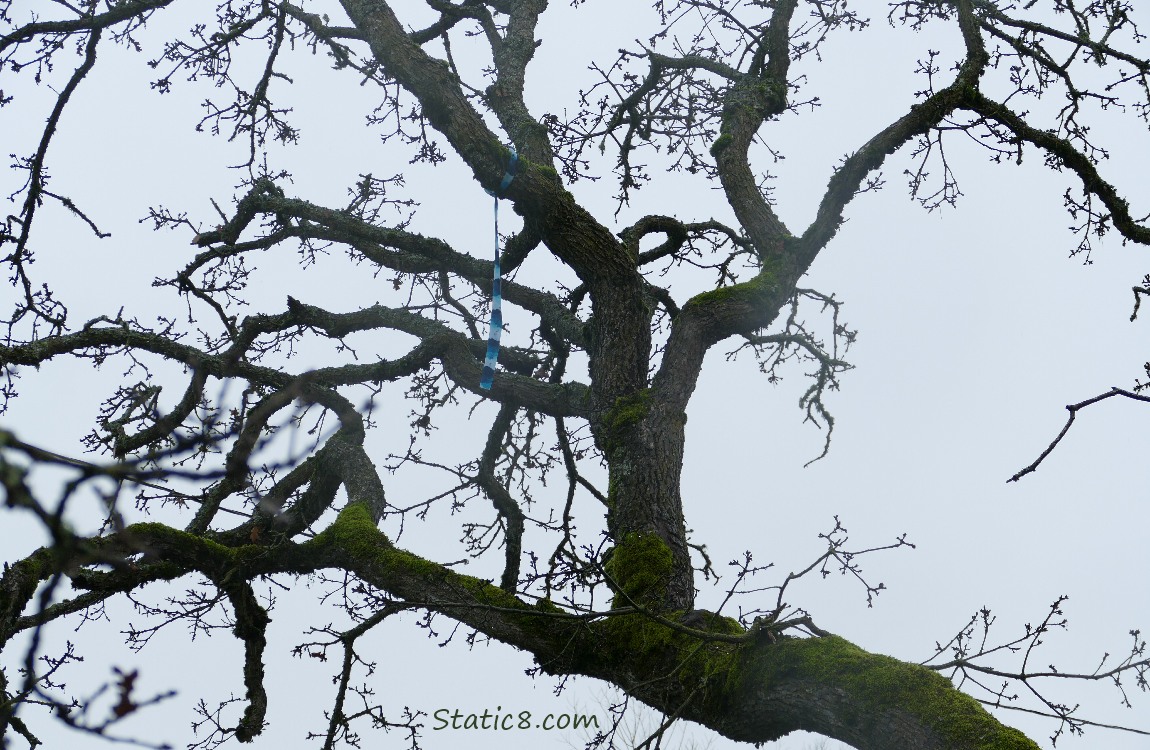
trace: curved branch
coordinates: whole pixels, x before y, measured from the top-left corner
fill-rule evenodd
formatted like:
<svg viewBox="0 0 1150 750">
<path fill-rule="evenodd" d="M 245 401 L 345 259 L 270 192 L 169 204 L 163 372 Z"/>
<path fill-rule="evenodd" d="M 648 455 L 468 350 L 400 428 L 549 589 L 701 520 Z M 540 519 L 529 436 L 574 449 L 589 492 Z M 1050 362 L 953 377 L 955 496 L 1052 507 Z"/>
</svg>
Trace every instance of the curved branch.
<svg viewBox="0 0 1150 750">
<path fill-rule="evenodd" d="M 856 196 L 866 175 L 883 164 L 885 159 L 916 136 L 925 133 L 976 94 L 977 83 L 986 68 L 987 56 L 976 27 L 972 29 L 968 14 L 962 28 L 967 47 L 967 58 L 953 84 L 931 96 L 870 139 L 854 154 L 847 158 L 831 177 L 816 216 L 801 238 L 792 237 L 758 192 L 746 158 L 751 139 L 766 115 L 786 105 L 780 91 L 744 79 L 727 93 L 724 108 L 724 133 L 713 149 L 728 199 L 763 260 L 760 272 L 750 280 L 695 296 L 687 302 L 674 320 L 663 361 L 655 381 L 663 395 L 683 405 L 693 392 L 706 350 L 731 334 L 750 333 L 769 325 L 792 294 L 795 285 L 840 227 L 846 205 Z M 969 15 L 970 2 L 961 3 Z"/>
<path fill-rule="evenodd" d="M 443 240 L 399 229 L 375 226 L 346 212 L 322 207 L 303 200 L 286 198 L 281 191 L 269 182 L 258 182 L 240 202 L 235 217 L 217 229 L 197 235 L 193 242 L 202 247 L 223 241 L 228 247 L 215 247 L 200 254 L 180 275 L 184 278 L 208 262 L 225 257 L 235 250 L 263 249 L 267 244 L 260 242 L 249 243 L 242 248 L 233 244 L 258 213 L 271 213 L 284 220 L 290 217 L 301 220 L 303 224 L 281 230 L 276 236 L 327 240 L 351 245 L 370 260 L 386 268 L 407 273 L 424 273 L 443 271 L 456 274 L 481 288 L 487 288 L 492 274 L 493 262 L 458 252 Z M 577 343 L 582 340 L 583 321 L 567 309 L 555 296 L 504 278 L 502 285 L 503 299 L 535 314 L 570 342 Z M 506 250 L 508 271 L 514 269 L 539 242 L 539 234 L 525 226 L 525 230 L 511 239 Z"/>
<path fill-rule="evenodd" d="M 330 401 L 335 396 L 327 389 L 346 384 L 394 380 L 421 370 L 433 359 L 440 358 L 454 381 L 468 390 L 500 401 L 509 400 L 552 416 L 587 416 L 589 409 L 588 387 L 578 383 L 550 384 L 507 371 L 490 392 L 477 388 L 485 347 L 482 341 L 469 339 L 442 324 L 410 312 L 377 306 L 345 314 L 334 314 L 289 299 L 289 311 L 275 316 L 253 316 L 243 323 L 239 340 L 226 352 L 214 356 L 159 334 L 122 327 L 94 327 L 75 333 L 11 347 L 0 346 L 0 364 L 38 365 L 62 354 L 82 355 L 85 350 L 95 350 L 101 358 L 118 349 L 135 349 L 151 352 L 202 370 L 217 378 L 237 377 L 279 389 L 299 388 L 301 393 L 342 414 L 344 406 Z M 242 360 L 239 356 L 259 333 L 297 325 L 310 325 L 337 336 L 356 330 L 389 328 L 418 336 L 423 340 L 407 354 L 395 360 L 320 368 L 297 376 Z M 538 363 L 510 349 L 507 364 L 514 367 L 517 362 L 528 372 Z"/>
<path fill-rule="evenodd" d="M 779 3 L 772 15 L 758 57 L 765 55 L 767 59 L 761 75 L 741 75 L 724 95 L 720 137 L 714 143 L 711 150 L 725 195 L 741 225 L 752 241 L 761 258 L 779 250 L 778 246 L 790 233 L 760 191 L 750 166 L 749 148 L 759 129 L 768 118 L 781 114 L 787 107 L 790 49 L 789 40 L 792 17 L 798 0 L 786 0 Z"/>
<path fill-rule="evenodd" d="M 677 253 L 688 240 L 688 232 L 684 223 L 672 217 L 658 215 L 648 215 L 618 234 L 630 252 L 637 258 L 640 266 Z M 663 233 L 668 237 L 660 246 L 641 253 L 638 247 L 644 237 L 652 233 Z"/>
<path fill-rule="evenodd" d="M 549 674 L 582 674 L 610 680 L 650 705 L 669 711 L 683 705 L 683 716 L 739 741 L 767 742 L 801 727 L 848 742 L 861 750 L 886 750 L 892 746 L 935 749 L 958 747 L 974 750 L 1037 750 L 1037 745 L 994 719 L 974 699 L 958 691 L 948 680 L 923 667 L 868 653 L 838 637 L 755 639 L 733 643 L 699 640 L 694 636 L 651 621 L 642 614 L 610 614 L 598 622 L 570 615 L 548 603 L 531 606 L 495 586 L 443 568 L 438 575 L 425 575 L 429 562 L 391 547 L 358 507 L 350 506 L 333 526 L 302 547 L 314 548 L 330 561 L 345 560 L 363 578 L 398 597 L 437 609 L 491 636 L 530 652 Z M 736 624 L 724 618 L 711 618 L 714 631 L 743 632 Z"/>
<path fill-rule="evenodd" d="M 506 161 L 506 151 L 469 102 L 446 64 L 431 57 L 411 40 L 387 3 L 382 0 L 340 0 L 344 10 L 365 36 L 375 57 L 398 82 L 420 101 L 423 114 L 435 129 L 444 134 L 455 150 L 469 167 L 482 187 L 493 192 L 499 189 Z M 562 185 L 553 167 L 520 159 L 520 170 L 511 184 L 501 195 L 513 201 L 518 212 L 534 218 L 543 240 L 556 255 L 573 269 L 580 278 L 593 285 L 635 279 L 634 266 L 610 231 L 585 210 Z"/>
<path fill-rule="evenodd" d="M 979 9 L 985 16 L 985 20 L 980 23 L 989 33 L 994 33 L 998 30 L 990 23 L 991 19 L 1003 25 L 1041 36 L 1050 37 L 1070 44 L 1087 46 L 1096 54 L 1116 59 L 1134 66 L 1142 73 L 1150 73 L 1150 61 L 1136 57 L 1102 42 L 1091 40 L 1085 40 L 1077 34 L 1073 34 L 1045 24 L 1009 16 L 993 3 L 978 2 Z"/>
<path fill-rule="evenodd" d="M 39 35 L 52 34 L 70 34 L 82 32 L 96 32 L 121 22 L 144 14 L 150 11 L 170 5 L 175 0 L 128 0 L 116 4 L 104 13 L 87 16 L 73 20 L 51 21 L 40 21 L 27 24 L 0 38 L 0 54 L 9 47 L 29 40 Z"/>
<path fill-rule="evenodd" d="M 1060 432 L 1036 460 L 1010 477 L 1007 482 L 1016 482 L 1026 475 L 1035 471 L 1038 467 L 1053 451 L 1069 431 L 1077 415 L 1078 411 L 1093 404 L 1114 396 L 1123 396 L 1135 400 L 1150 403 L 1150 397 L 1141 395 L 1113 386 L 1110 391 L 1078 403 L 1065 406 L 1069 413 L 1067 421 Z"/>
<path fill-rule="evenodd" d="M 235 736 L 241 742 L 250 742 L 263 731 L 268 700 L 264 680 L 263 655 L 267 644 L 266 629 L 271 619 L 259 603 L 248 581 L 232 583 L 225 579 L 219 583 L 232 605 L 236 621 L 233 632 L 244 644 L 244 660 L 243 673 L 248 703 L 239 722 L 235 728 Z"/>
<path fill-rule="evenodd" d="M 731 619 L 698 617 L 716 637 L 697 636 L 693 628 L 671 627 L 629 610 L 588 617 L 570 614 L 545 601 L 530 605 L 498 587 L 398 549 L 377 529 L 365 502 L 352 502 L 328 528 L 303 545 L 287 542 L 250 552 L 248 547 L 233 549 L 157 524 L 140 524 L 89 543 L 103 554 L 133 554 L 145 549 L 165 564 L 202 572 L 228 586 L 278 572 L 305 573 L 333 567 L 347 570 L 410 605 L 440 611 L 492 637 L 531 652 L 547 673 L 588 675 L 615 682 L 646 703 L 665 710 L 682 709 L 683 718 L 698 721 L 734 740 L 766 743 L 800 727 L 848 742 L 861 750 L 884 750 L 889 747 L 1035 750 L 1038 746 L 995 720 L 979 704 L 932 670 L 866 652 L 836 636 L 807 638 L 751 637 Z M 36 589 L 36 582 L 69 562 L 44 551 L 9 568 L 0 579 L 0 613 L 18 612 Z M 258 613 L 246 627 L 258 634 Z"/>
<path fill-rule="evenodd" d="M 507 524 L 506 533 L 505 565 L 500 585 L 506 591 L 513 592 L 517 590 L 522 551 L 522 540 L 525 516 L 512 495 L 494 475 L 495 465 L 502 451 L 503 443 L 518 409 L 513 403 L 503 403 L 492 425 L 480 459 L 476 480 L 490 498 L 497 511 Z"/>
<path fill-rule="evenodd" d="M 201 401 L 208 376 L 206 372 L 193 368 L 188 385 L 181 400 L 165 415 L 156 420 L 153 424 L 130 435 L 125 432 L 122 424 L 118 424 L 114 421 L 105 421 L 100 425 L 111 432 L 112 445 L 111 450 L 113 458 L 121 459 L 138 450 L 148 446 L 169 436 L 180 427 Z"/>
<path fill-rule="evenodd" d="M 24 266 L 30 259 L 27 246 L 37 208 L 41 204 L 46 178 L 44 172 L 47 151 L 57 130 L 65 108 L 81 82 L 95 66 L 97 48 L 101 37 L 101 29 L 97 28 L 91 32 L 85 45 L 84 58 L 60 93 L 44 127 L 36 152 L 30 160 L 27 193 L 22 207 L 19 221 L 21 229 L 15 249 L 6 260 L 15 268 L 24 293 L 26 308 L 52 326 L 54 330 L 64 329 L 67 312 L 61 307 L 59 316 L 53 316 L 36 303 L 32 285 Z M 0 39 L 0 52 L 5 47 Z"/>
<path fill-rule="evenodd" d="M 539 43 L 534 39 L 539 17 L 546 6 L 545 0 L 517 0 L 509 4 L 509 17 L 504 38 L 493 40 L 492 55 L 496 73 L 496 81 L 484 91 L 489 104 L 512 141 L 518 144 L 523 157 L 544 164 L 553 164 L 555 153 L 546 129 L 529 111 L 524 101 L 524 90 L 526 69 Z"/>
<path fill-rule="evenodd" d="M 939 124 L 957 108 L 969 106 L 972 97 L 978 97 L 977 84 L 986 67 L 987 57 L 977 30 L 971 31 L 969 22 L 963 22 L 963 32 L 967 47 L 967 56 L 955 80 L 948 86 L 930 96 L 920 104 L 913 105 L 908 113 L 886 127 L 870 139 L 857 151 L 845 159 L 832 176 L 819 206 L 816 217 L 803 234 L 796 247 L 799 266 L 804 272 L 816 255 L 834 237 L 842 223 L 844 209 L 859 192 L 859 188 L 868 174 L 882 165 L 886 158 L 915 137 L 923 134 Z"/>
<path fill-rule="evenodd" d="M 1115 188 L 1103 178 L 1090 158 L 1075 148 L 1066 140 L 1048 131 L 1036 129 L 1028 124 L 1017 114 L 1004 105 L 997 102 L 976 91 L 971 91 L 961 104 L 966 108 L 1003 125 L 1021 139 L 1041 148 L 1057 159 L 1057 163 L 1070 169 L 1079 177 L 1086 192 L 1099 198 L 1111 214 L 1114 226 L 1125 238 L 1140 244 L 1150 244 L 1150 228 L 1138 224 L 1130 213 L 1128 202 L 1120 196 Z"/>
</svg>

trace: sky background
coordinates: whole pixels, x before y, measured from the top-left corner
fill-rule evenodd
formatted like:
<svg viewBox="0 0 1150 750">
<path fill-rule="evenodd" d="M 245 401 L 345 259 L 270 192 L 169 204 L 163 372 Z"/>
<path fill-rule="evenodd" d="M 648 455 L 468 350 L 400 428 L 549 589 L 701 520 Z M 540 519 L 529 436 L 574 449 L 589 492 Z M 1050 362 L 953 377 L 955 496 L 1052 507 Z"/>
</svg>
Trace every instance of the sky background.
<svg viewBox="0 0 1150 750">
<path fill-rule="evenodd" d="M 888 586 L 869 609 L 861 586 L 839 575 L 797 583 L 787 600 L 808 610 L 817 624 L 871 651 L 921 662 L 985 605 L 998 617 L 991 638 L 1013 639 L 1063 593 L 1070 628 L 1051 635 L 1034 663 L 1074 672 L 1091 672 L 1105 651 L 1120 659 L 1129 649 L 1129 630 L 1149 625 L 1146 405 L 1112 398 L 1081 413 L 1071 433 L 1038 472 L 1013 485 L 1004 480 L 1038 456 L 1065 422 L 1064 406 L 1135 381 L 1148 354 L 1146 322 L 1129 323 L 1133 285 L 1148 271 L 1144 249 L 1108 238 L 1088 266 L 1067 256 L 1075 245 L 1061 201 L 1070 176 L 1050 172 L 1032 151 L 1020 166 L 988 164 L 983 153 L 956 138 L 947 148 L 964 194 L 955 210 L 926 213 L 905 196 L 903 170 L 913 165 L 905 149 L 886 163 L 887 189 L 855 200 L 843 230 L 821 254 L 804 283 L 844 300 L 843 317 L 859 334 L 841 390 L 826 399 L 837 421 L 829 456 L 803 469 L 821 451 L 824 433 L 803 423 L 797 400 L 808 384 L 799 366 L 773 387 L 748 358 L 725 362 L 730 345 L 714 348 L 690 407 L 683 486 L 687 521 L 724 576 L 715 589 L 701 582 L 700 606 L 716 606 L 731 578 L 725 563 L 750 550 L 782 577 L 815 559 L 837 513 L 857 548 L 887 544 L 903 533 L 918 546 L 861 559 L 868 578 Z M 146 207 L 164 204 L 209 227 L 214 216 L 208 197 L 226 206 L 241 173 L 222 168 L 243 159 L 243 146 L 192 131 L 208 89 L 181 82 L 168 97 L 149 92 L 151 48 L 139 55 L 108 47 L 70 109 L 49 154 L 54 190 L 72 196 L 112 239 L 97 241 L 63 211 L 44 212 L 37 230 L 38 272 L 70 306 L 73 325 L 120 308 L 144 321 L 185 309 L 169 289 L 151 287 L 152 278 L 174 274 L 193 254 L 187 234 L 150 231 Z M 810 222 L 833 165 L 907 108 L 923 84 L 911 72 L 928 47 L 957 58 L 956 33 L 890 29 L 880 15 L 866 32 L 839 35 L 799 70 L 823 106 L 771 125 L 763 135 L 788 158 L 774 165 L 760 152 L 754 167 L 772 172 L 779 215 L 797 235 Z M 303 132 L 301 145 L 270 157 L 293 172 L 288 194 L 340 206 L 358 173 L 407 173 L 407 194 L 423 202 L 412 228 L 485 258 L 491 245 L 490 200 L 453 158 L 437 169 L 405 165 L 362 123 L 375 95 L 303 52 L 289 58 L 295 85 L 279 90 Z M 557 696 L 552 679 L 524 677 L 531 660 L 499 643 L 468 648 L 462 637 L 442 648 L 406 615 L 386 622 L 363 649 L 379 661 L 370 682 L 386 711 L 451 709 L 605 713 L 602 684 L 575 679 Z M 57 639 L 78 638 L 89 658 L 75 684 L 97 686 L 110 678 L 110 665 L 141 668 L 140 693 L 177 688 L 178 698 L 125 721 L 120 734 L 186 744 L 194 699 L 217 701 L 242 690 L 238 643 L 225 632 L 192 642 L 178 628 L 163 632 L 139 655 L 125 649 L 116 617 L 73 634 L 67 625 L 48 629 Z M 537 115 L 576 106 L 576 92 L 593 81 L 587 61 L 611 62 L 616 49 L 651 33 L 638 9 L 626 16 L 612 3 L 591 0 L 577 11 L 555 2 L 538 29 L 543 43 L 528 75 L 528 103 Z M 303 732 L 323 730 L 332 666 L 289 656 L 303 629 L 330 621 L 305 607 L 317 590 L 302 588 L 278 595 L 267 654 L 270 726 L 260 742 L 300 746 Z M 20 396 L 0 423 L 30 442 L 76 456 L 102 398 L 125 377 L 119 363 L 97 371 L 61 360 L 23 375 Z M 304 269 L 286 245 L 264 255 L 245 313 L 282 310 L 286 295 L 342 309 L 371 303 L 387 280 L 334 255 Z M 660 176 L 617 216 L 616 231 L 647 213 L 730 220 L 720 194 L 701 182 Z M 1114 152 L 1102 173 L 1129 196 L 1135 216 L 1148 210 L 1143 177 L 1150 167 L 1144 122 L 1118 114 L 1098 126 Z M 51 99 L 10 75 L 1 85 L 20 99 L 0 112 L 0 129 L 11 152 L 31 153 Z M 1135 709 L 1123 709 L 1113 686 L 1054 685 L 1049 694 L 1095 721 L 1133 725 L 1146 715 L 1147 695 L 1133 695 Z M 442 514 L 403 538 L 415 552 L 443 560 L 458 558 L 456 522 Z M 486 424 L 444 423 L 429 444 L 451 459 L 475 454 Z M 6 560 L 20 558 L 39 543 L 35 525 L 6 512 L 0 530 Z M 1058 748 L 1146 749 L 1148 738 L 1092 728 L 1084 738 L 1061 738 Z M 507 736 L 429 730 L 423 748 L 505 747 Z M 605 222 L 612 221 L 614 186 L 607 180 L 575 185 L 575 194 Z M 525 731 L 509 738 L 517 745 L 581 746 L 577 736 Z M 156 17 L 149 40 L 191 24 L 188 4 Z M 1002 711 L 998 716 L 1042 742 L 1056 724 Z M 734 743 L 689 726 L 680 740 L 684 746 L 735 747 Z M 392 356 L 410 344 L 360 339 L 361 357 Z M 547 275 L 554 267 L 540 251 L 523 269 L 520 281 Z M 373 436 L 381 456 L 407 440 L 398 427 Z M 367 735 L 364 747 L 403 747 L 399 735 Z M 788 737 L 772 747 L 803 750 L 817 745 L 813 737 Z M 424 487 L 390 484 L 389 498 L 420 497 Z M 319 349 L 301 352 L 292 367 L 326 363 Z M 254 57 L 237 66 L 237 77 L 251 82 L 261 62 Z M 504 311 L 513 342 L 524 313 Z M 583 497 L 583 526 L 597 524 L 597 510 Z M 384 416 L 405 427 L 408 404 Z M 50 747 L 59 734 L 37 721 Z M 94 747 L 97 741 L 72 737 L 69 746 Z M 158 367 L 158 377 L 178 376 L 178 369 Z M 122 606 L 119 617 L 141 619 Z"/>
</svg>

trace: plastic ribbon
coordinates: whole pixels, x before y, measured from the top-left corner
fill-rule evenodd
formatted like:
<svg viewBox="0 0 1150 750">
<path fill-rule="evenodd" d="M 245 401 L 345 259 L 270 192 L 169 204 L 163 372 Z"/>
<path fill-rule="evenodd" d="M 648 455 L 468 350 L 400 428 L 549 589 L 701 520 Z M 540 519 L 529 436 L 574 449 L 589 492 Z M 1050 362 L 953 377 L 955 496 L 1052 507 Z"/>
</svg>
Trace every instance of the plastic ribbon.
<svg viewBox="0 0 1150 750">
<path fill-rule="evenodd" d="M 516 148 L 511 145 L 509 161 L 497 192 L 487 191 L 494 199 L 494 258 L 491 311 L 489 325 L 487 350 L 481 376 L 480 388 L 489 390 L 492 386 L 498 359 L 502 326 L 501 299 L 501 280 L 498 217 L 499 202 L 503 193 L 512 182 L 518 167 L 518 156 Z"/>
</svg>

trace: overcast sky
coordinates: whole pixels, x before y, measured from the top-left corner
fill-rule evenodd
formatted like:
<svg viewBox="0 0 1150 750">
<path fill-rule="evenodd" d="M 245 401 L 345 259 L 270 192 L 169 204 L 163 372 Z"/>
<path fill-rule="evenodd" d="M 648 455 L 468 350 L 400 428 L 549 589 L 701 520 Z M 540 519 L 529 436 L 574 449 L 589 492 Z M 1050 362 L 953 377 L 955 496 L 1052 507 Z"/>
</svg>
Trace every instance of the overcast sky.
<svg viewBox="0 0 1150 750">
<path fill-rule="evenodd" d="M 817 624 L 869 650 L 912 661 L 924 660 L 984 605 L 998 617 L 991 639 L 1014 638 L 1065 593 L 1069 629 L 1052 635 L 1032 664 L 1090 673 L 1106 651 L 1119 659 L 1129 650 L 1129 630 L 1150 625 L 1147 478 L 1147 405 L 1112 398 L 1081 413 L 1071 433 L 1037 473 L 1011 485 L 1004 480 L 1034 459 L 1063 426 L 1066 405 L 1133 382 L 1150 352 L 1147 322 L 1129 323 L 1133 286 L 1149 269 L 1144 248 L 1106 239 L 1088 267 L 1067 255 L 1075 243 L 1060 196 L 1072 183 L 1031 151 L 1020 166 L 992 166 L 977 149 L 954 138 L 949 152 L 964 194 L 957 209 L 926 213 L 907 198 L 902 171 L 913 164 L 905 151 L 886 163 L 887 189 L 855 200 L 846 227 L 817 260 L 804 284 L 843 299 L 845 320 L 860 331 L 841 390 L 826 399 L 837 421 L 829 456 L 803 469 L 821 450 L 824 433 L 803 423 L 797 400 L 808 384 L 799 366 L 773 387 L 748 358 L 728 363 L 722 344 L 710 356 L 689 412 L 684 488 L 687 521 L 725 576 L 716 589 L 704 584 L 699 606 L 715 607 L 730 579 L 725 563 L 749 550 L 783 576 L 815 559 L 837 513 L 857 548 L 887 544 L 903 532 L 918 547 L 861 559 L 867 576 L 888 586 L 869 609 L 861 586 L 841 576 L 798 584 L 787 600 L 808 610 Z M 120 308 L 144 321 L 185 310 L 170 289 L 152 289 L 152 278 L 171 275 L 194 253 L 185 234 L 152 231 L 139 221 L 154 204 L 190 212 L 193 222 L 212 222 L 211 196 L 224 206 L 240 173 L 222 168 L 242 159 L 242 147 L 192 131 L 207 90 L 182 83 L 166 98 L 148 91 L 150 50 L 139 56 L 108 48 L 70 110 L 49 155 L 54 190 L 72 196 L 112 239 L 97 241 L 60 211 L 37 227 L 38 272 L 70 304 L 72 325 Z M 931 48 L 958 55 L 952 33 L 892 31 L 881 18 L 866 32 L 840 36 L 800 70 L 822 107 L 772 124 L 764 136 L 788 158 L 774 165 L 761 153 L 756 168 L 772 172 L 779 214 L 796 235 L 810 222 L 832 167 L 913 102 L 915 61 Z M 301 146 L 271 156 L 295 174 L 287 193 L 338 206 L 358 173 L 408 173 L 408 194 L 423 202 L 412 228 L 484 257 L 491 247 L 490 200 L 453 158 L 437 169 L 410 167 L 378 147 L 378 134 L 362 126 L 374 95 L 318 58 L 296 54 L 291 91 L 280 89 L 304 131 Z M 386 710 L 529 710 L 538 715 L 579 709 L 606 719 L 599 683 L 575 679 L 556 697 L 552 680 L 524 677 L 531 660 L 498 643 L 469 649 L 461 637 L 442 649 L 406 615 L 385 623 L 365 650 L 380 664 L 370 683 Z M 48 629 L 57 639 L 78 638 L 89 658 L 76 684 L 100 685 L 112 665 L 141 668 L 140 691 L 180 690 L 179 698 L 126 721 L 121 733 L 184 745 L 194 700 L 218 701 L 242 690 L 238 643 L 225 632 L 191 644 L 182 630 L 165 631 L 139 655 L 125 649 L 116 619 L 73 633 L 65 626 Z M 535 114 L 576 107 L 575 93 L 593 81 L 587 61 L 608 62 L 634 36 L 650 34 L 602 0 L 574 10 L 555 2 L 539 31 L 544 43 L 527 77 Z M 316 589 L 280 593 L 267 648 L 271 724 L 260 742 L 300 746 L 303 731 L 323 731 L 333 666 L 289 656 L 303 628 L 330 622 L 304 606 Z M 61 360 L 22 375 L 20 397 L 0 422 L 26 440 L 75 456 L 103 398 L 123 377 L 120 363 L 98 371 Z M 369 303 L 385 281 L 334 256 L 300 270 L 291 247 L 264 254 L 247 313 L 282 311 L 286 295 L 343 309 Z M 655 179 L 617 219 L 616 231 L 649 212 L 687 220 L 730 219 L 719 192 L 679 177 Z M 1103 174 L 1127 193 L 1135 216 L 1147 212 L 1144 176 L 1150 168 L 1144 123 L 1121 116 L 1105 126 L 1113 154 Z M 1135 709 L 1123 709 L 1113 686 L 1052 686 L 1050 695 L 1094 721 L 1137 725 L 1150 696 L 1134 694 Z M 0 83 L 21 98 L 0 113 L 8 151 L 30 153 L 50 101 L 25 85 L 24 77 Z M 454 459 L 477 453 L 483 423 L 443 425 L 430 444 Z M 433 730 L 428 717 L 423 748 L 506 747 L 507 736 Z M 1060 739 L 1058 748 L 1145 749 L 1147 738 L 1093 728 L 1084 737 Z M 35 527 L 7 512 L 0 531 L 6 561 L 23 556 L 37 544 Z M 613 220 L 610 177 L 575 190 L 605 223 Z M 511 737 L 513 745 L 580 746 L 577 737 L 528 731 Z M 1002 711 L 999 717 L 1042 742 L 1056 724 Z M 157 17 L 154 33 L 190 25 L 186 4 Z M 403 339 L 378 344 L 360 339 L 365 357 L 389 356 L 405 349 Z M 424 556 L 458 560 L 454 525 L 443 548 L 416 546 Z M 736 744 L 691 728 L 683 740 L 725 749 Z M 526 334 L 526 316 L 514 307 L 504 313 L 512 337 Z M 424 494 L 421 487 L 388 484 L 391 501 Z M 551 265 L 533 256 L 519 280 L 546 273 Z M 364 747 L 398 747 L 402 738 L 368 736 Z M 434 539 L 435 526 L 409 532 L 412 546 Z M 791 737 L 776 746 L 806 750 L 815 740 Z M 584 497 L 582 526 L 595 525 L 596 511 Z M 375 435 L 380 456 L 390 450 L 387 435 Z M 58 734 L 35 721 L 50 747 Z M 175 401 L 184 386 L 177 378 L 166 396 Z M 394 423 L 404 425 L 408 404 L 399 405 Z M 137 623 L 141 618 L 122 606 L 114 612 Z"/>
</svg>

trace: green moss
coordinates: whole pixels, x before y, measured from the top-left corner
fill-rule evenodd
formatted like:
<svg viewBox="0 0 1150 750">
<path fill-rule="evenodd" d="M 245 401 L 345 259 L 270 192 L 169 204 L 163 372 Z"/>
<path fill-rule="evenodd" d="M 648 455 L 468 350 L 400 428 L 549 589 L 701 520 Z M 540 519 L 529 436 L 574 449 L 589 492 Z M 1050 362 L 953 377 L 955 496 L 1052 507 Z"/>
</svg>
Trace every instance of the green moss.
<svg viewBox="0 0 1150 750">
<path fill-rule="evenodd" d="M 729 133 L 722 133 L 713 143 L 709 151 L 712 156 L 713 157 L 717 158 L 720 152 L 726 149 L 733 142 L 733 136 Z"/>
<path fill-rule="evenodd" d="M 234 556 L 234 549 L 215 541 L 196 534 L 183 531 L 161 523 L 151 522 L 144 522 L 129 525 L 122 534 L 129 539 L 136 535 L 144 544 L 152 543 L 169 549 L 164 556 L 171 557 L 181 563 L 192 562 L 196 568 L 211 572 L 211 567 L 218 567 L 222 564 L 230 564 Z"/>
<path fill-rule="evenodd" d="M 557 179 L 559 176 L 557 170 L 551 165 L 540 163 L 528 162 L 521 158 L 521 161 L 529 165 L 550 177 Z"/>
<path fill-rule="evenodd" d="M 386 537 L 377 527 L 366 505 L 352 502 L 348 504 L 338 515 L 335 521 L 312 540 L 308 544 L 325 545 L 333 545 L 348 553 L 357 560 L 370 560 L 391 545 Z"/>
<path fill-rule="evenodd" d="M 605 451 L 609 454 L 615 450 L 626 438 L 627 433 L 647 416 L 651 407 L 650 389 L 642 389 L 631 394 L 617 398 L 613 406 L 605 411 L 601 419 L 603 431 Z"/>
<path fill-rule="evenodd" d="M 641 684 L 651 682 L 652 675 L 661 675 L 659 689 L 679 693 L 678 701 L 688 694 L 704 704 L 702 710 L 717 715 L 724 710 L 728 699 L 727 676 L 735 672 L 742 648 L 737 644 L 706 640 L 668 627 L 644 614 L 629 614 L 610 617 L 593 625 L 600 651 L 594 656 L 598 663 L 609 663 L 628 672 Z M 729 625 L 729 618 L 716 618 L 709 630 L 723 632 Z M 685 612 L 666 612 L 667 620 L 680 621 Z"/>
<path fill-rule="evenodd" d="M 700 306 L 725 303 L 743 304 L 753 306 L 763 303 L 777 292 L 777 280 L 782 269 L 776 262 L 767 261 L 756 276 L 744 282 L 722 287 L 695 295 L 685 305 L 690 306 Z"/>
<path fill-rule="evenodd" d="M 350 559 L 367 568 L 374 568 L 383 580 L 432 579 L 445 581 L 456 589 L 470 594 L 469 606 L 478 603 L 510 609 L 520 609 L 527 613 L 531 612 L 531 608 L 511 594 L 487 581 L 457 573 L 437 563 L 393 546 L 388 538 L 377 527 L 367 507 L 361 503 L 350 503 L 339 514 L 334 522 L 314 538 L 302 546 L 331 550 L 339 558 Z M 533 620 L 541 623 L 542 619 L 535 616 Z M 556 611 L 562 611 L 552 605 Z"/>
<path fill-rule="evenodd" d="M 604 417 L 605 426 L 615 429 L 623 429 L 643 419 L 650 410 L 650 389 L 643 389 L 628 396 L 624 396 L 617 399 L 613 407 Z"/>
<path fill-rule="evenodd" d="M 742 635 L 746 633 L 745 629 L 736 618 L 723 616 L 709 617 L 705 621 L 708 632 L 721 633 L 729 635 Z"/>
<path fill-rule="evenodd" d="M 0 634 L 10 622 L 3 622 L 4 618 L 11 617 L 13 621 L 22 612 L 24 607 L 34 594 L 39 582 L 48 578 L 59 568 L 58 556 L 54 548 L 39 548 L 27 557 L 9 566 L 5 564 L 4 577 L 6 582 L 10 582 L 6 589 L 0 589 Z"/>
<path fill-rule="evenodd" d="M 838 637 L 787 639 L 764 649 L 741 669 L 745 687 L 789 678 L 842 688 L 859 708 L 855 721 L 861 722 L 879 721 L 884 713 L 894 710 L 905 711 L 936 731 L 947 741 L 947 747 L 987 750 L 1037 750 L 1038 746 L 1017 730 L 1001 725 L 973 698 L 958 690 L 943 676 L 922 666 L 867 652 Z"/>
<path fill-rule="evenodd" d="M 700 293 L 691 298 L 688 302 L 689 305 L 698 305 L 717 304 L 735 298 L 742 292 L 741 284 L 722 287 L 709 291 Z"/>
<path fill-rule="evenodd" d="M 655 606 L 662 601 L 673 574 L 673 556 L 670 548 L 656 533 L 633 533 L 629 534 L 615 547 L 605 568 L 620 587 L 632 600 L 641 606 Z M 629 603 L 623 597 L 616 597 L 616 606 L 625 606 Z"/>
<path fill-rule="evenodd" d="M 639 661 L 662 661 L 668 648 L 678 649 L 687 644 L 687 636 L 671 629 L 643 614 L 632 614 L 610 617 L 601 623 L 598 628 L 609 662 Z"/>
<path fill-rule="evenodd" d="M 235 548 L 232 552 L 237 566 L 243 568 L 256 563 L 261 559 L 267 556 L 268 552 L 267 547 L 252 544 Z"/>
<path fill-rule="evenodd" d="M 543 612 L 555 614 L 565 614 L 565 611 L 553 603 L 552 599 L 546 598 L 537 600 L 534 604 L 535 609 Z"/>
</svg>

